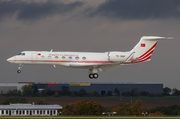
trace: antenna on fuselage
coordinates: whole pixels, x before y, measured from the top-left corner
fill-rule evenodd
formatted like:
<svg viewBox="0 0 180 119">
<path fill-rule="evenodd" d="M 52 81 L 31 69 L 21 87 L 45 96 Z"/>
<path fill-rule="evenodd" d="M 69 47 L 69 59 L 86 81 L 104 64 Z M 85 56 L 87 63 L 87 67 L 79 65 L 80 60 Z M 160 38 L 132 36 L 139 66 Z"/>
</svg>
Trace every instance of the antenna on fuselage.
<svg viewBox="0 0 180 119">
<path fill-rule="evenodd" d="M 54 50 L 52 49 L 49 51 L 52 52 Z"/>
</svg>

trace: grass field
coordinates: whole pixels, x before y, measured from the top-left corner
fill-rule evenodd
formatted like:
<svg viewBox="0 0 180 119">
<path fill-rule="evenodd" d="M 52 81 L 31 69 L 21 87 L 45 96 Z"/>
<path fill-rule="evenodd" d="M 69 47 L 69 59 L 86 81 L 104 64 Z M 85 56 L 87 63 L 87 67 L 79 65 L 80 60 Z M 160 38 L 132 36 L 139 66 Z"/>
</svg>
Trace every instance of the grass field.
<svg viewBox="0 0 180 119">
<path fill-rule="evenodd" d="M 0 117 L 0 119 L 19 119 L 17 118 L 24 119 L 33 119 L 31 118 L 36 119 L 41 119 L 39 118 L 43 119 L 45 118 L 46 119 L 171 119 L 175 118 L 176 119 L 180 119 L 180 117 L 90 117 L 86 116 L 88 117 Z"/>
</svg>

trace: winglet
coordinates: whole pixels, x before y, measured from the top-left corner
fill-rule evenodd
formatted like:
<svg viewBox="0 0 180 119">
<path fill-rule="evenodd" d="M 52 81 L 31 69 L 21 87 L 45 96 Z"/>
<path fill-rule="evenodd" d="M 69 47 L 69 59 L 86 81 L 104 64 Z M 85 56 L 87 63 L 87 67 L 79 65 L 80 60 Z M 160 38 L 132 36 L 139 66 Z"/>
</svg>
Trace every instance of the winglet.
<svg viewBox="0 0 180 119">
<path fill-rule="evenodd" d="M 165 38 L 169 40 L 174 39 L 174 37 L 167 37 Z"/>
</svg>

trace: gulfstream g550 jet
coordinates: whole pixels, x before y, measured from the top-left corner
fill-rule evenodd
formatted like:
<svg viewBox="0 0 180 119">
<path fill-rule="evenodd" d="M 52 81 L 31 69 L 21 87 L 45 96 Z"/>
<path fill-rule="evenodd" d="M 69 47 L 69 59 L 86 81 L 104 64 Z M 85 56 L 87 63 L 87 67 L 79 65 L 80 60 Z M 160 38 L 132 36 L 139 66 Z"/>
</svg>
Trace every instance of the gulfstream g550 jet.
<svg viewBox="0 0 180 119">
<path fill-rule="evenodd" d="M 52 51 L 24 51 L 6 60 L 11 63 L 19 64 L 18 68 L 17 73 L 21 73 L 21 69 L 23 65 L 28 64 L 35 64 L 52 65 L 55 67 L 59 65 L 62 66 L 66 67 L 77 68 L 88 69 L 89 71 L 89 78 L 93 79 L 94 78 L 98 78 L 98 71 L 106 71 L 121 67 L 121 66 L 126 65 L 139 63 L 143 62 L 150 61 L 151 57 L 156 45 L 157 45 L 158 40 L 165 39 L 171 39 L 169 38 L 153 36 L 143 36 L 135 47 L 130 51 L 125 52 L 117 51 L 112 51 L 100 53 L 94 52 L 55 52 L 51 50 Z"/>
</svg>

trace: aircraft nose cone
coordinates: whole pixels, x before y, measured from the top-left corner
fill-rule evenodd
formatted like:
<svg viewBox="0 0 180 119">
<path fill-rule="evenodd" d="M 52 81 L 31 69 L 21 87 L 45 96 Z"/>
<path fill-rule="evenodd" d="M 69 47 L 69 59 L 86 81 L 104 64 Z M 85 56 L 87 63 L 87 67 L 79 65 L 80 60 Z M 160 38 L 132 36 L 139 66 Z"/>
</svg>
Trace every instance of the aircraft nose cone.
<svg viewBox="0 0 180 119">
<path fill-rule="evenodd" d="M 13 62 L 11 61 L 15 60 L 15 57 L 11 57 L 6 60 L 9 62 Z"/>
</svg>

